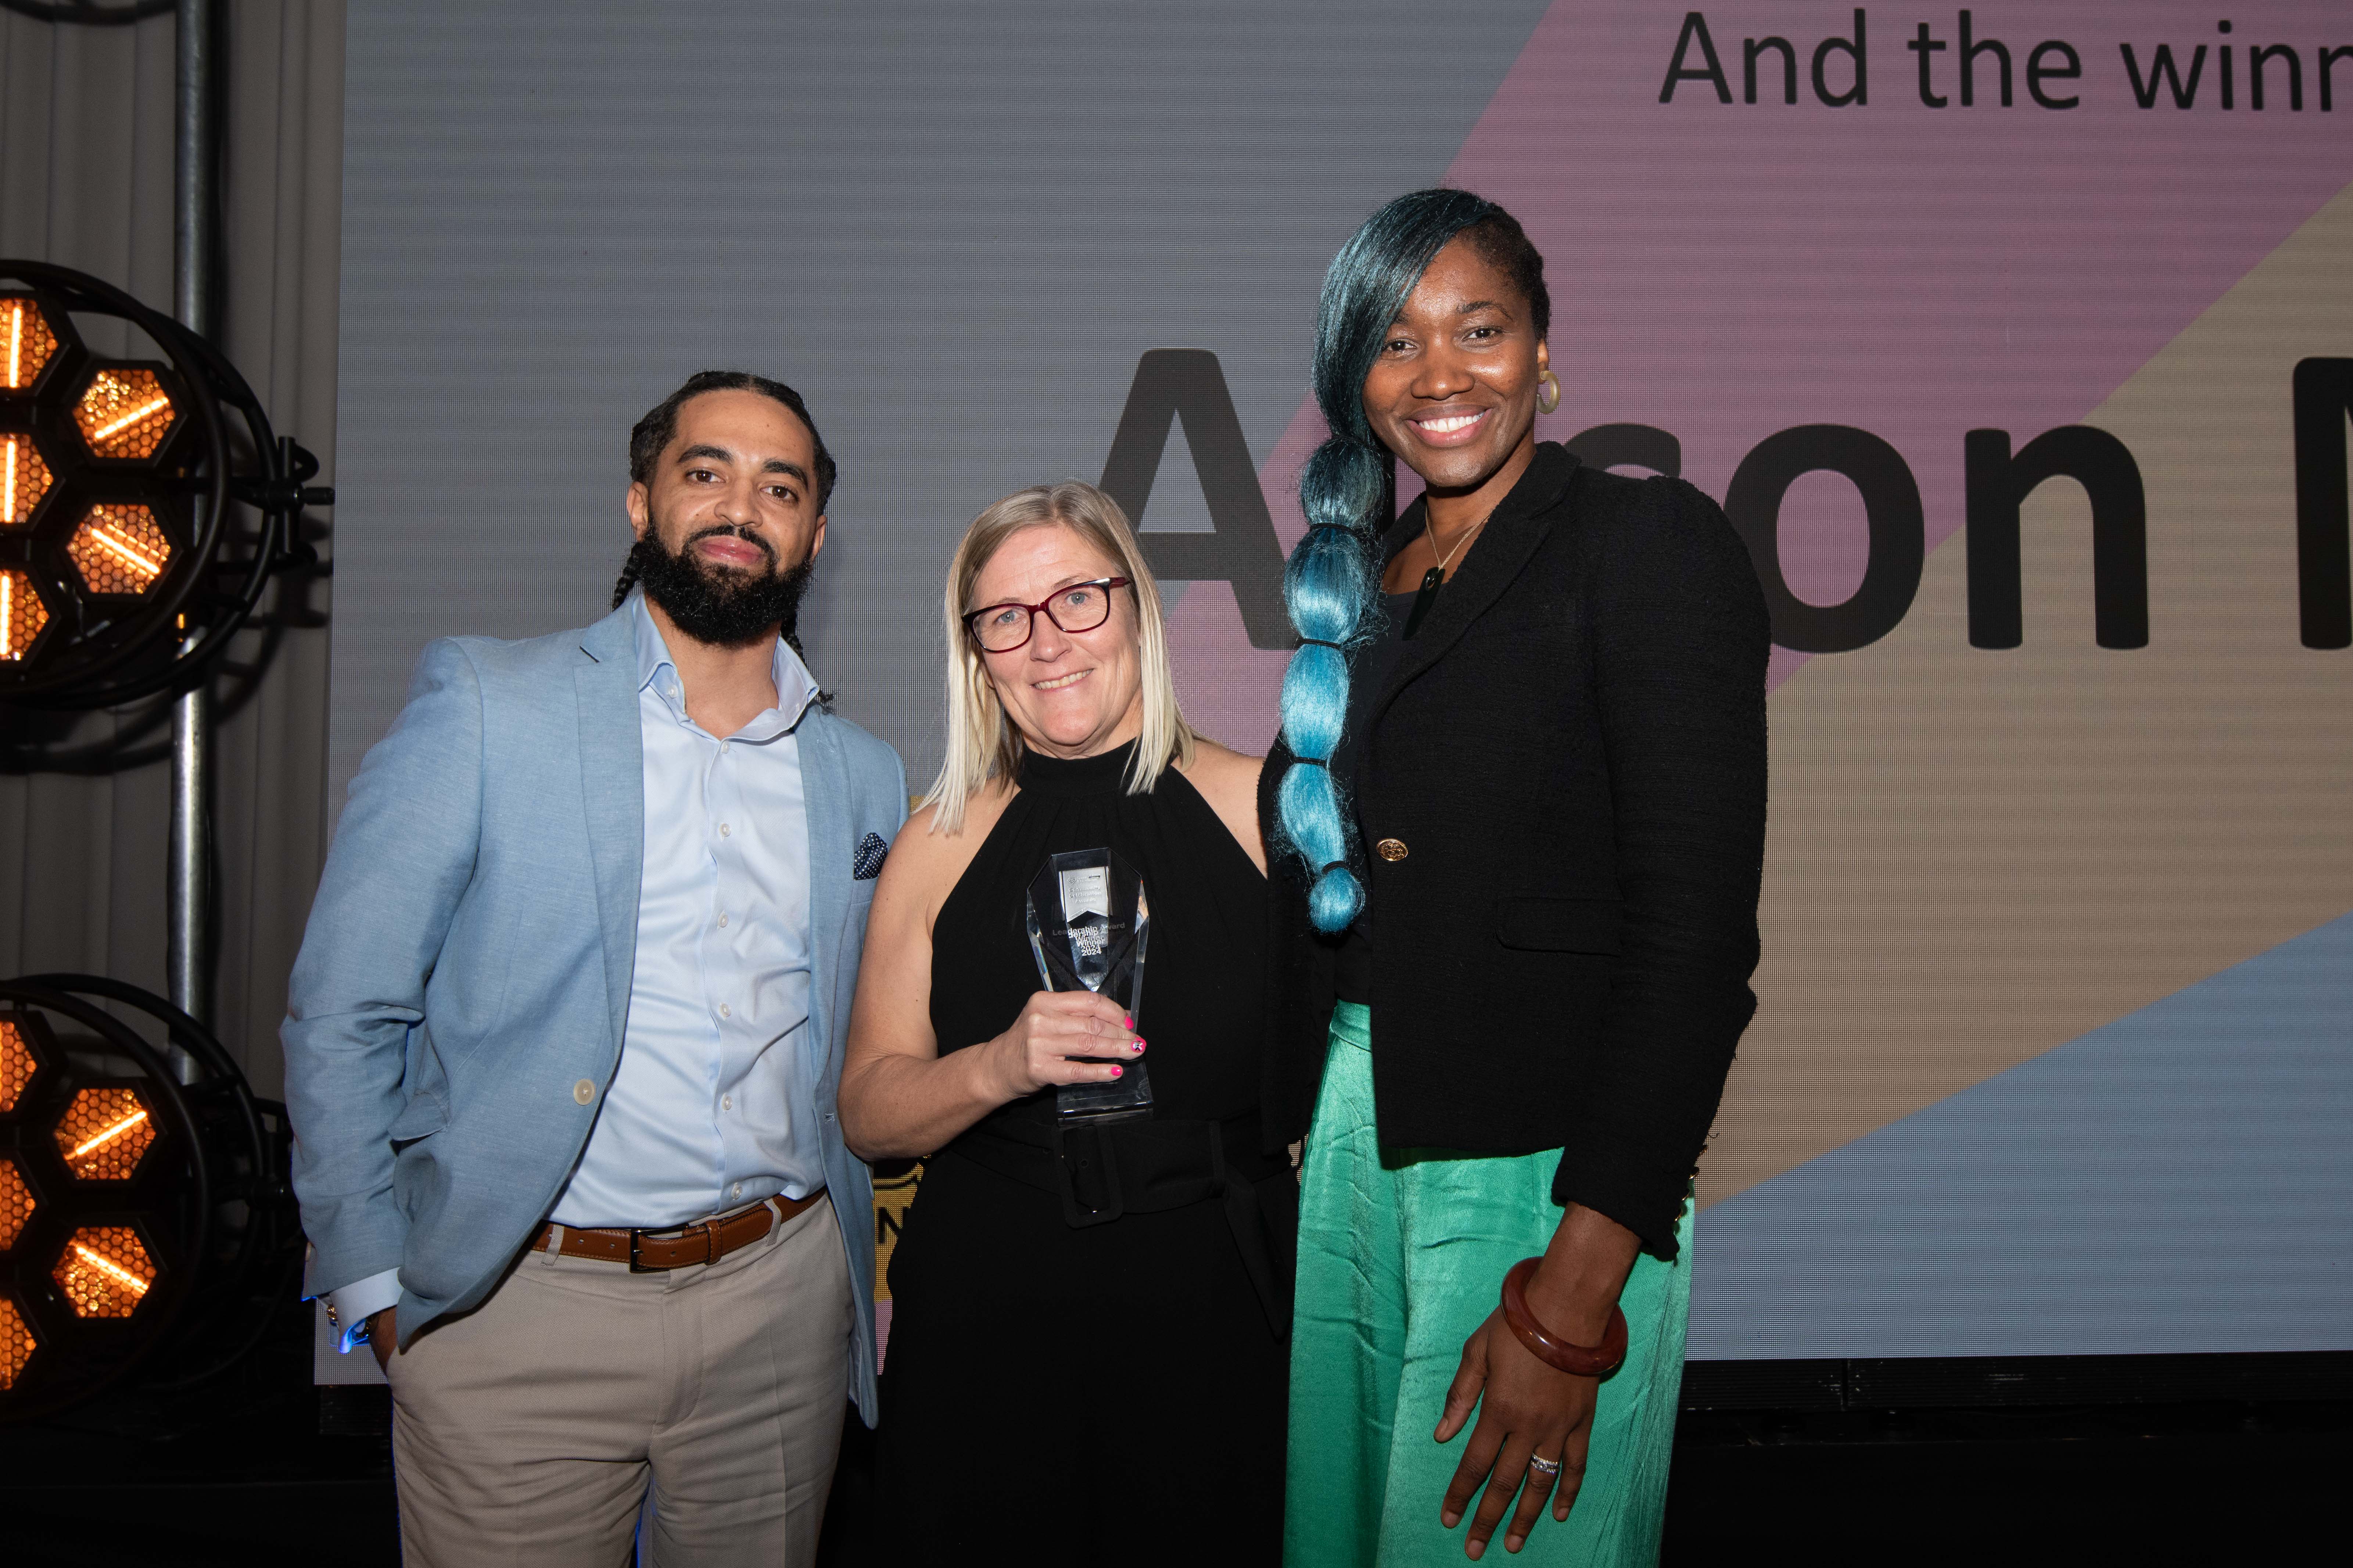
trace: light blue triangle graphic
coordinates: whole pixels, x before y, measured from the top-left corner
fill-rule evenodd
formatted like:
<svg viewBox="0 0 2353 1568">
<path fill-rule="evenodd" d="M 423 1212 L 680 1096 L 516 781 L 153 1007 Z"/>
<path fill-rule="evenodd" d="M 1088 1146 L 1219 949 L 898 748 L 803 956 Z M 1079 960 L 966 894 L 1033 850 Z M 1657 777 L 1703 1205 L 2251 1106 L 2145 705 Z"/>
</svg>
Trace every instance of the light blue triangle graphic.
<svg viewBox="0 0 2353 1568">
<path fill-rule="evenodd" d="M 2345 916 L 1711 1207 L 1698 1224 L 1689 1354 L 1694 1359 L 1968 1356 L 2353 1350 L 2353 915 Z"/>
</svg>

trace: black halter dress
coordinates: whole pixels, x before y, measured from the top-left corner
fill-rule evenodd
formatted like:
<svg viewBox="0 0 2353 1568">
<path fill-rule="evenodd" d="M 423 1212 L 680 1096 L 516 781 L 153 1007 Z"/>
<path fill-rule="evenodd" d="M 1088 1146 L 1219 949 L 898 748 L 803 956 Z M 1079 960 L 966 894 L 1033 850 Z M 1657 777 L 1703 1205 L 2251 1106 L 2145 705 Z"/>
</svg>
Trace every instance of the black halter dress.
<svg viewBox="0 0 2353 1568">
<path fill-rule="evenodd" d="M 891 1262 L 892 1316 L 878 1441 L 879 1529 L 892 1562 L 952 1561 L 917 1552 L 1018 1552 L 1034 1564 L 1272 1563 L 1280 1559 L 1288 1332 L 1297 1191 L 1285 1154 L 1259 1146 L 1266 895 L 1265 880 L 1205 799 L 1172 767 L 1147 795 L 1124 792 L 1131 747 L 1077 762 L 1026 755 L 1018 791 L 941 909 L 934 926 L 931 1015 L 942 1055 L 991 1039 L 1010 1026 L 1039 983 L 1023 921 L 1027 887 L 1049 854 L 1108 846 L 1142 875 L 1153 909 L 1141 1016 L 1155 1115 L 1099 1131 L 1058 1135 L 1051 1091 L 1000 1108 L 928 1161 Z"/>
</svg>

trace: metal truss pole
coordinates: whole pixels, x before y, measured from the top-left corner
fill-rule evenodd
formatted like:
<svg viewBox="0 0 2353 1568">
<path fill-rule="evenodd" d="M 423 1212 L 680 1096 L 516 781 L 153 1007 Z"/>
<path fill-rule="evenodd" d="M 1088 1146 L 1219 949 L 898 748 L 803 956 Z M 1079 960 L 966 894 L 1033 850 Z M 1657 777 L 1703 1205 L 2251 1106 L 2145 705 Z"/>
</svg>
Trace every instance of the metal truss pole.
<svg viewBox="0 0 2353 1568">
<path fill-rule="evenodd" d="M 171 1001 L 209 1028 L 213 1022 L 210 752 L 213 723 L 208 678 L 200 679 L 174 702 L 168 890 L 168 980 Z M 176 0 L 174 313 L 177 320 L 203 337 L 211 338 L 217 205 L 216 197 L 214 9 L 210 0 Z"/>
</svg>

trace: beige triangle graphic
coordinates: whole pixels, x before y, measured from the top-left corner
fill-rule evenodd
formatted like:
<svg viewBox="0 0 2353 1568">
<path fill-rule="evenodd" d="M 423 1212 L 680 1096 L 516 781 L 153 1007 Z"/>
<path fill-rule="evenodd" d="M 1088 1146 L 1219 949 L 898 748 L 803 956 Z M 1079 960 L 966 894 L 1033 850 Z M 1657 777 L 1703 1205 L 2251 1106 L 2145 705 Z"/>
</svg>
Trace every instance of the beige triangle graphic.
<svg viewBox="0 0 2353 1568">
<path fill-rule="evenodd" d="M 2120 437 L 2140 463 L 2149 505 L 2150 646 L 2103 650 L 2093 642 L 2089 510 L 2079 487 L 2062 479 L 2038 489 L 2023 511 L 2024 647 L 2002 651 L 1973 649 L 1967 640 L 1965 538 L 1957 533 L 1929 557 L 1916 604 L 1894 634 L 1862 651 L 1816 658 L 1770 699 L 1772 781 L 1757 1019 L 1744 1040 L 1700 1180 L 1703 1205 L 1723 1199 L 2353 910 L 2353 652 L 2305 649 L 2298 630 L 2291 372 L 2302 357 L 2353 355 L 2353 188 L 2348 186 L 2084 420 Z M 2002 424 L 2000 389 L 1988 387 L 1984 425 Z"/>
</svg>

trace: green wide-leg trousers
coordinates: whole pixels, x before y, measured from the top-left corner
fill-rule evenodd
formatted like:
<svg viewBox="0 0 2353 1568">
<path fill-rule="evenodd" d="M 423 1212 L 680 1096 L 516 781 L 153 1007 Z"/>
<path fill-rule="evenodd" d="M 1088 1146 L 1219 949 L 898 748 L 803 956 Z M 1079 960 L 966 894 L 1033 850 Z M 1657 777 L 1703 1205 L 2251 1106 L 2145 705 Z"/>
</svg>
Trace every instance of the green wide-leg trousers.
<svg viewBox="0 0 2353 1568">
<path fill-rule="evenodd" d="M 1296 1313 L 1293 1339 L 1284 1559 L 1289 1568 L 1407 1568 L 1462 1561 L 1468 1518 L 1451 1531 L 1440 1526 L 1440 1507 L 1476 1420 L 1443 1447 L 1432 1437 L 1465 1342 L 1494 1308 L 1504 1273 L 1521 1258 L 1543 1253 L 1561 1215 L 1550 1194 L 1560 1151 L 1506 1157 L 1378 1147 L 1374 1115 L 1369 1009 L 1343 1001 L 1333 1014 L 1328 1058 L 1306 1148 L 1301 1199 Z M 1517 1558 L 1503 1557 L 1503 1526 L 1489 1543 L 1490 1560 L 1599 1568 L 1654 1563 L 1658 1555 L 1684 1346 L 1692 1250 L 1690 1205 L 1679 1222 L 1677 1263 L 1640 1256 L 1620 1300 L 1630 1328 L 1627 1360 L 1600 1387 L 1584 1485 L 1565 1525 L 1545 1512 Z"/>
</svg>

